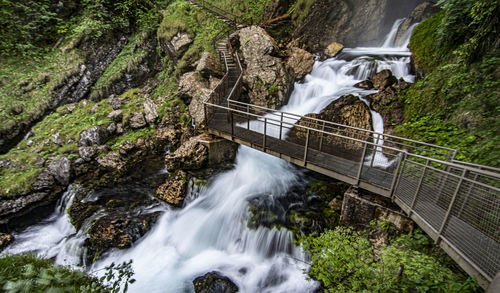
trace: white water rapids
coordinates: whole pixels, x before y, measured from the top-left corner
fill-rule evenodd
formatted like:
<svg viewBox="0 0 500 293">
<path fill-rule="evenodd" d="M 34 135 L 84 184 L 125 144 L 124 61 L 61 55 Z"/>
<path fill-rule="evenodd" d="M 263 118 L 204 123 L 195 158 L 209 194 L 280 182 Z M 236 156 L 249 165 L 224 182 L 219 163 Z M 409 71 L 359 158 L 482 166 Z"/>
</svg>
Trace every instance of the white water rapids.
<svg viewBox="0 0 500 293">
<path fill-rule="evenodd" d="M 284 229 L 260 227 L 251 230 L 247 225 L 251 216 L 248 200 L 257 194 L 265 194 L 271 198 L 286 195 L 291 185 L 302 184 L 303 174 L 301 170 L 281 160 L 245 147 L 240 147 L 234 168 L 211 178 L 208 185 L 197 191 L 182 209 L 172 209 L 165 205 L 161 207 L 162 214 L 152 229 L 129 249 L 112 251 L 91 267 L 89 271 L 94 271 L 113 262 L 118 263 L 132 259 L 136 282 L 129 288 L 130 292 L 193 292 L 192 279 L 211 271 L 218 271 L 232 279 L 238 286 L 241 292 L 313 292 L 317 286 L 316 282 L 307 280 L 303 270 L 307 268 L 306 260 L 300 248 L 292 242 L 292 233 Z M 301 115 L 320 111 L 333 101 L 343 95 L 352 94 L 362 97 L 375 91 L 354 88 L 355 84 L 384 69 L 390 69 L 396 77 L 413 82 L 409 67 L 409 53 L 405 45 L 397 47 L 392 46 L 400 20 L 392 29 L 382 47 L 345 49 L 338 57 L 315 63 L 313 70 L 302 83 L 296 83 L 288 104 L 280 110 Z M 14 235 L 17 240 L 4 252 L 15 253 L 34 251 L 45 258 L 54 258 L 56 263 L 77 265 L 83 252 L 83 240 L 87 237 L 85 232 L 77 232 L 71 225 L 65 211 L 73 199 L 75 191 L 69 188 L 54 214 L 46 221 Z M 380 115 L 372 111 L 374 131 L 383 132 L 383 122 Z M 252 123 L 251 128 L 259 131 L 259 121 Z"/>
</svg>

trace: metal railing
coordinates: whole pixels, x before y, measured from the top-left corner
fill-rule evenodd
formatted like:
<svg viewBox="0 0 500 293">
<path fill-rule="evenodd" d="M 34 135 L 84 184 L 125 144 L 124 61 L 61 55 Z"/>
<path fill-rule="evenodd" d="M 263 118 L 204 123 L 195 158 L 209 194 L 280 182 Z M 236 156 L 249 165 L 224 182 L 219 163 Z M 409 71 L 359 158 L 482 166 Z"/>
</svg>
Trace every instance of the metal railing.
<svg viewBox="0 0 500 293">
<path fill-rule="evenodd" d="M 207 122 L 208 127 L 219 135 L 344 181 L 391 198 L 455 260 L 470 274 L 477 277 L 480 284 L 486 288 L 500 268 L 500 169 L 456 161 L 457 150 L 440 146 L 331 122 L 307 116 L 303 116 L 236 101 L 241 91 L 242 67 L 238 62 L 239 75 L 237 82 L 231 88 L 217 87 L 205 102 L 206 111 L 212 113 Z"/>
</svg>

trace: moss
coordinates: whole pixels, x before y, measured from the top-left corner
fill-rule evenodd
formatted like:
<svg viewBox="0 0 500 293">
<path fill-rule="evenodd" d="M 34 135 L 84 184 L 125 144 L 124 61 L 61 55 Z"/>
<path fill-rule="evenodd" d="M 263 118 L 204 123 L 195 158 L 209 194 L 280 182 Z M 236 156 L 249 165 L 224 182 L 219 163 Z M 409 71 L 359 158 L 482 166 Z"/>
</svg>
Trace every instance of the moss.
<svg viewBox="0 0 500 293">
<path fill-rule="evenodd" d="M 445 15 L 444 11 L 441 11 L 421 23 L 414 29 L 408 46 L 412 52 L 413 60 L 417 67 L 427 73 L 431 72 L 439 65 L 451 60 L 453 58 L 452 49 L 448 46 L 438 46 L 437 39 L 438 29 Z"/>
<path fill-rule="evenodd" d="M 317 0 L 298 0 L 295 5 L 295 10 L 293 13 L 292 18 L 295 23 L 299 23 L 303 21 L 307 16 L 309 13 L 310 9 L 312 6 L 316 1 Z"/>
</svg>

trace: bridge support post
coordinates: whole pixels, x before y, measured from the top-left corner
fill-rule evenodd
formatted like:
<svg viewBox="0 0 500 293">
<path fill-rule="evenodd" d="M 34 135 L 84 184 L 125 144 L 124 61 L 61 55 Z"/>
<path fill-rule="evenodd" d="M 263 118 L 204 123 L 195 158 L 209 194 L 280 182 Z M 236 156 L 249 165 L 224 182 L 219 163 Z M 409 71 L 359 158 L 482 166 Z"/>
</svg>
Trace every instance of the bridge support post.
<svg viewBox="0 0 500 293">
<path fill-rule="evenodd" d="M 279 139 L 282 140 L 282 134 L 283 118 L 283 112 L 281 112 L 280 121 L 280 126 Z"/>
<path fill-rule="evenodd" d="M 360 165 L 357 173 L 356 180 L 356 186 L 360 185 L 359 184 L 362 171 L 364 163 L 364 158 L 366 154 L 368 143 L 365 141 L 361 157 L 360 161 Z"/>
<path fill-rule="evenodd" d="M 263 152 L 266 152 L 266 145 L 267 129 L 267 119 L 265 116 L 264 120 L 264 124 L 263 137 Z"/>
<path fill-rule="evenodd" d="M 373 167 L 374 160 L 377 152 L 377 147 L 380 140 L 380 135 L 382 134 L 377 134 L 377 137 L 373 152 L 370 164 L 370 167 Z"/>
<path fill-rule="evenodd" d="M 403 153 L 400 152 L 398 155 L 398 160 L 397 165 L 392 182 L 391 181 L 390 193 L 391 200 L 394 201 L 395 193 L 395 187 L 399 177 L 399 172 L 400 172 L 403 160 L 406 159 L 406 151 Z"/>
<path fill-rule="evenodd" d="M 247 107 L 246 111 L 247 109 L 247 115 L 248 113 L 247 118 L 247 129 L 250 130 L 250 114 L 249 116 L 250 112 L 249 106 L 247 103 Z"/>
<path fill-rule="evenodd" d="M 423 168 L 422 174 L 419 180 L 415 194 L 411 203 L 409 213 L 409 217 L 413 213 L 415 205 L 417 201 L 423 182 L 424 179 L 427 172 L 427 166 L 428 166 L 430 162 L 428 158 L 426 161 L 426 163 L 424 169 Z"/>
<path fill-rule="evenodd" d="M 441 236 L 443 231 L 449 220 L 451 212 L 455 203 L 458 194 L 460 190 L 462 184 L 467 175 L 468 171 L 468 170 L 464 168 L 464 169 L 458 183 L 451 200 L 444 218 L 442 223 L 438 232 L 438 235 L 435 241 L 436 244 L 439 244 L 441 240 L 442 236 Z"/>
<path fill-rule="evenodd" d="M 322 131 L 320 135 L 319 148 L 320 153 L 322 151 L 323 137 L 323 133 L 325 129 L 325 121 L 323 121 L 321 131 Z"/>
<path fill-rule="evenodd" d="M 303 162 L 303 166 L 306 166 L 308 151 L 310 135 L 310 130 L 308 127 L 307 131 L 305 144 L 304 155 Z"/>
</svg>

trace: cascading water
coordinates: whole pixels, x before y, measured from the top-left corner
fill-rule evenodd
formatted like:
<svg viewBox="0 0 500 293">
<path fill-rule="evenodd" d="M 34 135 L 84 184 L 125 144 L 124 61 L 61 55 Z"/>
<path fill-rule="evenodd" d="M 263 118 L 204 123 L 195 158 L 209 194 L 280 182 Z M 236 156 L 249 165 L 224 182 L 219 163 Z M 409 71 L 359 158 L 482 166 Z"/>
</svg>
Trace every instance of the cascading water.
<svg viewBox="0 0 500 293">
<path fill-rule="evenodd" d="M 165 206 L 155 208 L 163 213 L 153 228 L 131 248 L 124 250 L 115 250 L 105 255 L 90 270 L 97 270 L 113 262 L 118 263 L 132 259 L 136 282 L 129 288 L 131 292 L 188 292 L 193 290 L 191 282 L 194 278 L 207 272 L 216 270 L 232 279 L 238 286 L 241 292 L 313 292 L 317 286 L 316 282 L 306 280 L 303 270 L 308 268 L 302 251 L 292 242 L 292 233 L 285 229 L 260 227 L 252 229 L 247 226 L 250 218 L 249 200 L 256 195 L 264 195 L 272 199 L 286 195 L 291 186 L 304 184 L 303 175 L 299 169 L 281 160 L 245 147 L 240 147 L 234 168 L 211 178 L 206 186 L 198 188 L 188 196 L 185 207 L 178 211 Z M 355 84 L 384 69 L 390 69 L 396 77 L 412 82 L 413 78 L 409 69 L 409 53 L 404 46 L 395 47 L 392 43 L 400 21 L 394 25 L 382 48 L 346 48 L 338 57 L 315 63 L 313 70 L 302 83 L 297 83 L 288 104 L 280 110 L 301 115 L 314 112 L 318 113 L 333 101 L 343 95 L 354 94 L 362 97 L 375 91 L 356 88 Z M 44 257 L 55 258 L 57 263 L 77 265 L 83 252 L 82 245 L 86 231 L 76 232 L 69 222 L 68 216 L 64 212 L 66 206 L 71 203 L 74 192 L 69 188 L 53 216 L 45 222 L 16 235 L 16 242 L 5 252 L 16 253 L 34 250 Z M 380 115 L 372 111 L 374 131 L 383 132 L 383 123 Z M 262 122 L 252 121 L 251 129 L 262 132 Z M 268 130 L 268 134 L 274 135 L 272 130 Z"/>
</svg>

